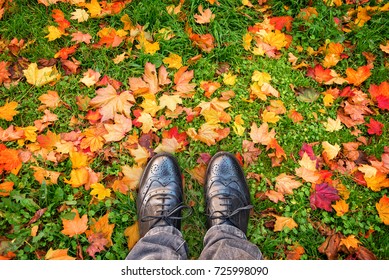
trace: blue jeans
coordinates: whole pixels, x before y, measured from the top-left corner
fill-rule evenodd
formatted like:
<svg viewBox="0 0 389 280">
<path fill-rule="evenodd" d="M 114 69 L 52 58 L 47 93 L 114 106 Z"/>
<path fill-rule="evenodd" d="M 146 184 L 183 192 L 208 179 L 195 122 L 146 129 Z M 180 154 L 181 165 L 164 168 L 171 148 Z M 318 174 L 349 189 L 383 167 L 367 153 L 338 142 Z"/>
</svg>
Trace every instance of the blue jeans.
<svg viewBox="0 0 389 280">
<path fill-rule="evenodd" d="M 228 225 L 215 225 L 208 230 L 204 238 L 204 248 L 199 258 L 201 260 L 258 260 L 263 259 L 262 255 L 257 246 L 248 241 L 244 233 L 236 227 Z M 146 259 L 153 260 L 187 260 L 188 248 L 180 231 L 173 226 L 153 227 L 144 237 L 140 239 L 130 252 L 126 258 L 128 260 L 142 260 Z"/>
</svg>

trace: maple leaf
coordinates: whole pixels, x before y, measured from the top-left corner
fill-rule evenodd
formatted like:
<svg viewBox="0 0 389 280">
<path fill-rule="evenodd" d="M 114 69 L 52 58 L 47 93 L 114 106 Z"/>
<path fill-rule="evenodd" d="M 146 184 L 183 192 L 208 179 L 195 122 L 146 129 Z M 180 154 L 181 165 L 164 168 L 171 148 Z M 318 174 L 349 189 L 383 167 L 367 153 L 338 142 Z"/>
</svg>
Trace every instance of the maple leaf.
<svg viewBox="0 0 389 280">
<path fill-rule="evenodd" d="M 7 121 L 12 121 L 14 116 L 18 114 L 18 111 L 15 110 L 18 105 L 18 103 L 14 101 L 10 102 L 5 104 L 5 105 L 0 107 L 0 119 L 3 119 Z"/>
<path fill-rule="evenodd" d="M 75 169 L 88 166 L 88 157 L 86 153 L 73 151 L 71 152 L 70 153 L 70 159 L 72 163 L 72 168 Z"/>
<path fill-rule="evenodd" d="M 65 34 L 65 32 L 59 28 L 55 26 L 48 26 L 48 35 L 45 36 L 45 38 L 48 38 L 48 41 L 53 41 L 59 38 L 63 35 Z"/>
<path fill-rule="evenodd" d="M 376 175 L 371 177 L 365 175 L 364 177 L 363 177 L 366 182 L 367 186 L 371 189 L 376 192 L 381 191 L 382 188 L 389 188 L 389 178 L 387 178 L 386 174 L 382 172 L 379 172 L 377 171 Z"/>
<path fill-rule="evenodd" d="M 107 197 L 110 197 L 111 191 L 110 189 L 106 189 L 103 184 L 97 183 L 93 183 L 95 184 L 91 184 L 90 188 L 93 190 L 89 193 L 92 195 L 94 195 L 96 196 L 98 200 L 102 200 Z"/>
<path fill-rule="evenodd" d="M 371 95 L 373 99 L 373 100 L 378 102 L 378 106 L 380 109 L 384 109 L 389 110 L 389 83 L 385 81 L 386 82 L 383 82 L 379 85 L 378 86 L 373 84 L 371 86 L 370 84 L 369 92 Z"/>
<path fill-rule="evenodd" d="M 177 104 L 182 104 L 182 100 L 179 96 L 175 95 L 171 95 L 163 94 L 159 99 L 160 105 L 163 109 L 165 107 L 172 111 L 176 110 L 177 106 Z"/>
<path fill-rule="evenodd" d="M 259 154 L 260 156 L 261 150 L 255 147 L 253 142 L 247 140 L 243 140 L 242 144 L 242 148 L 243 154 L 242 154 L 244 161 L 245 165 L 249 165 L 257 161 Z"/>
<path fill-rule="evenodd" d="M 58 180 L 58 176 L 59 177 L 61 173 L 59 172 L 46 170 L 46 169 L 36 166 L 31 166 L 32 169 L 35 170 L 34 175 L 35 180 L 36 180 L 41 184 L 43 184 L 44 181 L 46 185 L 57 184 Z"/>
<path fill-rule="evenodd" d="M 93 107 L 100 108 L 100 113 L 102 117 L 101 121 L 103 122 L 109 119 L 114 119 L 115 113 L 123 113 L 126 117 L 130 117 L 130 110 L 132 106 L 135 102 L 134 96 L 127 91 L 125 91 L 119 94 L 116 91 L 114 87 L 109 84 L 106 88 L 101 88 L 96 90 L 97 96 L 92 99 L 89 104 Z"/>
<path fill-rule="evenodd" d="M 289 249 L 286 253 L 286 259 L 289 260 L 299 260 L 304 253 L 305 253 L 305 249 L 300 245 L 297 242 L 296 244 L 291 247 L 293 248 L 289 248 Z"/>
<path fill-rule="evenodd" d="M 332 145 L 329 142 L 325 141 L 321 143 L 324 149 L 323 153 L 325 153 L 328 159 L 331 160 L 335 158 L 338 154 L 340 150 L 340 146 L 338 144 Z"/>
<path fill-rule="evenodd" d="M 131 119 L 129 119 L 122 115 L 116 114 L 114 120 L 115 120 L 115 124 L 104 124 L 104 126 L 108 133 L 104 135 L 103 136 L 106 142 L 119 141 L 124 138 L 128 131 L 129 132 L 132 128 L 132 123 Z"/>
<path fill-rule="evenodd" d="M 129 179 L 128 181 L 128 185 L 131 191 L 132 190 L 136 190 L 137 187 L 143 171 L 143 168 L 141 167 L 130 167 L 126 165 L 124 166 L 122 166 L 122 173 L 124 174 L 125 178 Z"/>
<path fill-rule="evenodd" d="M 285 27 L 287 31 L 291 31 L 292 29 L 292 24 L 293 18 L 290 16 L 282 16 L 278 17 L 271 17 L 270 20 L 270 24 L 272 24 L 275 28 L 276 30 L 280 30 L 280 31 Z"/>
<path fill-rule="evenodd" d="M 83 83 L 88 87 L 89 87 L 96 84 L 98 81 L 100 77 L 100 73 L 95 71 L 91 69 L 87 69 L 89 70 L 87 71 L 83 74 L 83 78 L 79 80 Z"/>
<path fill-rule="evenodd" d="M 11 125 L 7 129 L 3 130 L 0 126 L 0 140 L 4 142 L 7 141 L 12 141 L 20 139 L 25 138 L 25 133 L 23 129 L 17 130 L 16 131 L 13 125 Z"/>
<path fill-rule="evenodd" d="M 0 150 L 0 175 L 5 169 L 5 171 L 10 172 L 15 175 L 17 174 L 22 166 L 22 162 L 19 156 L 19 151 L 13 149 L 9 149 L 5 148 L 7 149 Z"/>
<path fill-rule="evenodd" d="M 45 260 L 74 260 L 77 259 L 68 255 L 68 249 L 59 249 L 53 250 L 51 247 L 48 252 L 47 252 L 45 256 Z"/>
<path fill-rule="evenodd" d="M 338 200 L 333 206 L 332 204 L 332 208 L 335 209 L 337 217 L 338 216 L 342 216 L 349 211 L 349 206 L 345 200 Z"/>
<path fill-rule="evenodd" d="M 199 5 L 198 10 L 200 14 L 195 14 L 194 17 L 196 22 L 200 24 L 203 24 L 210 23 L 212 19 L 213 20 L 215 16 L 209 8 L 205 10 L 204 11 L 202 5 Z"/>
<path fill-rule="evenodd" d="M 137 220 L 133 225 L 130 226 L 125 229 L 124 234 L 127 238 L 127 242 L 128 248 L 130 251 L 140 238 L 139 231 L 139 225 Z"/>
<path fill-rule="evenodd" d="M 114 63 L 117 64 L 121 63 L 122 62 L 127 58 L 128 58 L 128 56 L 126 52 L 124 52 L 121 54 L 116 56 L 113 60 Z"/>
<path fill-rule="evenodd" d="M 89 174 L 88 170 L 84 167 L 83 168 L 75 169 L 72 170 L 70 176 L 71 176 L 70 180 L 69 180 L 65 178 L 64 181 L 65 183 L 69 184 L 74 188 L 79 187 L 86 184 L 88 182 L 89 178 Z"/>
<path fill-rule="evenodd" d="M 109 224 L 109 214 L 108 212 L 97 221 L 94 219 L 92 219 L 92 222 L 88 230 L 85 232 L 88 239 L 90 235 L 98 233 L 102 234 L 103 238 L 107 239 L 106 247 L 109 247 L 113 245 L 111 238 L 115 224 Z"/>
<path fill-rule="evenodd" d="M 168 68 L 172 68 L 179 69 L 182 67 L 182 57 L 176 54 L 172 53 L 170 53 L 169 56 L 163 59 L 163 63 L 167 64 L 168 66 Z"/>
<path fill-rule="evenodd" d="M 214 49 L 215 45 L 214 44 L 215 38 L 210 33 L 201 35 L 199 34 L 192 33 L 191 29 L 189 32 L 189 37 L 191 41 L 192 39 L 193 44 L 198 47 L 205 52 L 209 53 L 210 52 Z"/>
<path fill-rule="evenodd" d="M 264 123 L 275 123 L 279 121 L 280 119 L 280 118 L 276 113 L 272 112 L 270 112 L 265 109 L 261 115 L 262 119 Z"/>
<path fill-rule="evenodd" d="M 85 214 L 80 218 L 79 214 L 77 209 L 72 209 L 71 212 L 75 213 L 73 220 L 61 219 L 63 224 L 64 229 L 60 232 L 70 237 L 84 233 L 87 230 L 88 226 L 87 227 L 88 218 L 86 214 Z"/>
<path fill-rule="evenodd" d="M 73 16 L 69 18 L 71 19 L 79 21 L 77 22 L 79 23 L 87 21 L 89 19 L 89 15 L 85 10 L 81 9 L 76 9 L 75 11 L 70 14 Z"/>
<path fill-rule="evenodd" d="M 294 110 L 289 111 L 288 117 L 295 123 L 298 123 L 304 120 L 304 118 L 300 113 L 293 109 Z"/>
<path fill-rule="evenodd" d="M 342 238 L 339 245 L 341 246 L 342 245 L 346 246 L 346 247 L 349 251 L 351 248 L 356 249 L 359 247 L 360 241 L 356 239 L 354 235 L 349 235 L 348 237 L 344 238 Z"/>
<path fill-rule="evenodd" d="M 217 89 L 221 86 L 219 82 L 203 81 L 201 81 L 200 84 L 201 90 L 202 88 L 205 92 L 204 95 L 209 98 Z"/>
<path fill-rule="evenodd" d="M 383 131 L 381 130 L 384 128 L 384 124 L 380 123 L 382 122 L 377 121 L 372 118 L 370 118 L 370 122 L 367 124 L 366 125 L 368 128 L 367 132 L 371 135 L 376 135 L 380 136 L 381 135 Z"/>
<path fill-rule="evenodd" d="M 276 182 L 275 188 L 276 188 L 278 192 L 285 194 L 293 194 L 293 190 L 301 186 L 302 184 L 298 181 L 293 179 L 295 178 L 295 177 L 291 175 L 287 175 L 286 173 L 282 173 L 275 178 Z"/>
<path fill-rule="evenodd" d="M 341 120 L 337 116 L 336 120 L 332 119 L 333 118 L 328 117 L 326 122 L 323 123 L 326 130 L 327 131 L 332 132 L 341 130 L 342 128 Z"/>
<path fill-rule="evenodd" d="M 376 205 L 376 208 L 378 212 L 379 216 L 381 220 L 385 225 L 389 225 L 389 196 L 388 198 L 385 194 Z"/>
<path fill-rule="evenodd" d="M 283 194 L 279 192 L 277 192 L 273 190 L 269 190 L 265 192 L 265 194 L 269 199 L 275 203 L 279 203 L 277 202 L 279 201 L 285 202 L 285 199 Z"/>
<path fill-rule="evenodd" d="M 11 81 L 10 76 L 11 75 L 8 70 L 9 62 L 1 61 L 0 62 L 0 86 L 3 83 L 9 83 Z"/>
<path fill-rule="evenodd" d="M 315 189 L 312 193 L 310 197 L 310 204 L 312 209 L 315 210 L 318 208 L 323 209 L 329 212 L 332 212 L 331 203 L 336 200 L 340 199 L 338 192 L 336 189 L 326 183 L 321 183 L 323 184 L 317 184 L 315 185 Z"/>
<path fill-rule="evenodd" d="M 77 43 L 81 43 L 90 44 L 91 42 L 92 37 L 91 35 L 87 33 L 83 33 L 79 31 L 71 34 L 72 38 L 71 41 L 75 41 Z M 97 79 L 98 81 L 98 78 Z"/>
<path fill-rule="evenodd" d="M 224 74 L 223 75 L 223 82 L 225 85 L 229 85 L 231 86 L 235 85 L 237 79 L 237 75 L 235 75 L 231 72 L 229 72 Z"/>
<path fill-rule="evenodd" d="M 44 67 L 40 69 L 38 69 L 38 67 L 36 63 L 31 63 L 26 70 L 23 70 L 24 75 L 26 78 L 28 83 L 36 86 L 39 87 L 49 83 L 58 81 L 59 80 L 61 76 L 58 72 L 55 66 L 49 67 Z"/>
<path fill-rule="evenodd" d="M 130 149 L 130 153 L 134 158 L 134 159 L 138 166 L 143 166 L 147 161 L 150 156 L 150 155 L 149 151 L 145 148 L 139 145 L 136 149 Z"/>
<path fill-rule="evenodd" d="M 84 4 L 84 5 L 88 10 L 89 13 L 92 18 L 95 18 L 101 15 L 102 9 L 98 0 L 91 0 L 91 2 L 89 3 Z"/>
<path fill-rule="evenodd" d="M 61 99 L 56 91 L 53 91 L 49 90 L 46 94 L 42 94 L 38 99 L 44 104 L 37 109 L 39 110 L 43 110 L 47 108 L 51 108 L 53 109 L 58 107 L 61 103 Z"/>
<path fill-rule="evenodd" d="M 269 132 L 268 124 L 266 122 L 262 123 L 260 127 L 258 128 L 256 123 L 254 121 L 251 127 L 250 136 L 254 143 L 259 143 L 263 145 L 268 145 L 271 141 L 271 140 L 275 138 L 275 134 L 276 134 L 275 130 L 273 129 Z"/>
<path fill-rule="evenodd" d="M 346 69 L 346 76 L 347 74 L 346 80 L 348 83 L 353 84 L 356 86 L 358 86 L 362 84 L 365 80 L 371 76 L 370 66 L 363 66 L 361 67 L 360 67 L 356 70 L 349 68 Z"/>
<path fill-rule="evenodd" d="M 233 129 L 236 134 L 240 136 L 243 136 L 245 129 L 244 125 L 243 127 L 244 122 L 241 115 L 237 115 L 234 120 L 234 122 Z"/>
<path fill-rule="evenodd" d="M 2 182 L 4 183 L 0 183 L 0 198 L 1 196 L 4 197 L 9 196 L 11 191 L 13 190 L 14 183 L 12 182 Z M 1 164 L 0 167 L 1 168 Z M 1 172 L 1 169 L 0 170 Z"/>
<path fill-rule="evenodd" d="M 180 94 L 189 94 L 193 93 L 196 86 L 197 85 L 193 83 L 189 83 L 194 76 L 194 70 L 186 71 L 188 67 L 187 66 L 183 66 L 178 70 L 174 76 L 174 81 L 175 85 L 173 88 Z"/>
<path fill-rule="evenodd" d="M 86 251 L 88 254 L 90 256 L 95 259 L 95 254 L 100 252 L 104 250 L 105 249 L 104 246 L 106 246 L 108 241 L 104 237 L 102 233 L 94 233 L 88 236 L 88 240 L 90 244 L 86 250 Z"/>
<path fill-rule="evenodd" d="M 276 221 L 274 227 L 274 231 L 281 231 L 287 228 L 291 230 L 299 226 L 298 225 L 293 219 L 294 218 L 285 217 L 274 215 L 273 215 L 276 219 Z"/>
</svg>

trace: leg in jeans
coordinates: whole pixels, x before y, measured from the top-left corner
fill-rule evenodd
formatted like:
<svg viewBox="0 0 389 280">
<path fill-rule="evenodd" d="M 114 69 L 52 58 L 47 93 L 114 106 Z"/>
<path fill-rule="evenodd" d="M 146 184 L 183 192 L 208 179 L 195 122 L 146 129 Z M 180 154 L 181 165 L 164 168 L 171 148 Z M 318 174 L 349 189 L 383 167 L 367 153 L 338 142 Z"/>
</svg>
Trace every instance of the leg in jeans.
<svg viewBox="0 0 389 280">
<path fill-rule="evenodd" d="M 207 232 L 204 239 L 204 248 L 199 258 L 201 260 L 258 260 L 263 259 L 262 255 L 258 247 L 252 243 L 248 241 L 245 234 L 239 229 L 233 226 L 223 224 L 221 225 L 215 225 L 210 228 Z"/>
<path fill-rule="evenodd" d="M 140 239 L 130 252 L 126 258 L 128 260 L 143 260 L 147 259 L 152 260 L 187 260 L 187 255 L 188 249 L 180 231 L 176 228 L 172 226 L 166 226 L 164 227 L 155 227 L 149 230 L 144 237 Z"/>
</svg>

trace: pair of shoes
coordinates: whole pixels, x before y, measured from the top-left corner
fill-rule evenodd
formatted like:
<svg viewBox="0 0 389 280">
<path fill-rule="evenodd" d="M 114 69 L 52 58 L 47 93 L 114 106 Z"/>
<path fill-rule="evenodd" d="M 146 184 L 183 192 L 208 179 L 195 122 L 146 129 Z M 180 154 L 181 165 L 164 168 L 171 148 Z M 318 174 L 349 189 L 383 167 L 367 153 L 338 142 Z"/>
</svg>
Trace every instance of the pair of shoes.
<svg viewBox="0 0 389 280">
<path fill-rule="evenodd" d="M 181 173 L 176 159 L 170 153 L 161 153 L 154 156 L 148 163 L 140 179 L 137 203 L 140 237 L 142 237 L 152 228 L 160 226 L 173 226 L 180 230 L 182 208 L 190 208 L 183 204 L 183 190 Z M 234 226 L 246 233 L 249 215 L 249 211 L 252 207 L 248 188 L 243 171 L 235 157 L 231 153 L 225 152 L 219 152 L 214 155 L 210 161 L 207 169 L 204 188 L 205 192 L 207 220 L 208 229 L 215 225 L 225 224 Z"/>
</svg>

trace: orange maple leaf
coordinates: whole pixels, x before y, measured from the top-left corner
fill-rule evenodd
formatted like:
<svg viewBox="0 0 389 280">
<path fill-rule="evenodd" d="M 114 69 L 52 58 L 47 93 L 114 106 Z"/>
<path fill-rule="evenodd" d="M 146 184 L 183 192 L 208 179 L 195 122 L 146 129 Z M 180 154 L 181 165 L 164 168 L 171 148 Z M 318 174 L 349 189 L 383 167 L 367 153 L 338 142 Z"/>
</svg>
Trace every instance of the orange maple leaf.
<svg viewBox="0 0 389 280">
<path fill-rule="evenodd" d="M 88 224 L 88 218 L 86 214 L 85 214 L 80 218 L 79 214 L 77 209 L 73 209 L 71 212 L 75 213 L 75 216 L 73 220 L 71 220 L 61 219 L 63 224 L 64 229 L 60 232 L 62 233 L 69 236 L 70 237 L 72 237 L 76 235 L 84 233 L 87 229 L 88 227 L 87 222 Z"/>
<path fill-rule="evenodd" d="M 115 124 L 104 124 L 104 126 L 108 133 L 104 135 L 103 136 L 106 142 L 112 142 L 119 141 L 125 137 L 128 131 L 129 132 L 130 131 L 132 127 L 132 123 L 131 119 L 127 118 L 126 117 L 122 115 L 116 114 L 114 118 L 115 120 Z"/>
<path fill-rule="evenodd" d="M 189 94 L 189 98 L 194 92 L 194 90 L 196 86 L 197 85 L 193 83 L 189 83 L 194 76 L 194 74 L 193 70 L 187 71 L 186 71 L 188 67 L 184 66 L 179 69 L 174 76 L 174 81 L 175 85 L 173 88 L 181 95 L 185 96 L 185 94 Z"/>
<path fill-rule="evenodd" d="M 22 162 L 19 157 L 19 152 L 18 150 L 10 149 L 3 149 L 5 150 L 0 150 L 0 175 L 4 170 L 16 175 L 19 171 L 22 166 Z"/>
<path fill-rule="evenodd" d="M 106 129 L 105 129 L 103 125 L 99 125 L 101 126 L 93 127 L 89 128 L 84 131 L 83 134 L 85 136 L 82 140 L 80 146 L 83 150 L 88 148 L 93 152 L 100 150 L 103 146 L 105 142 L 103 135 L 107 134 L 108 133 Z"/>
<path fill-rule="evenodd" d="M 89 174 L 88 170 L 84 167 L 81 168 L 72 170 L 70 176 L 71 176 L 70 180 L 69 180 L 65 178 L 64 181 L 65 183 L 69 184 L 74 188 L 79 187 L 88 183 L 89 178 Z"/>
<path fill-rule="evenodd" d="M 371 74 L 370 67 L 366 65 L 366 66 L 359 67 L 357 70 L 355 70 L 351 68 L 347 68 L 346 71 L 346 76 L 347 74 L 346 80 L 348 83 L 353 84 L 356 86 L 358 86 L 362 84 L 365 80 L 371 76 Z"/>
<path fill-rule="evenodd" d="M 131 108 L 135 101 L 134 97 L 129 91 L 125 91 L 119 94 L 117 93 L 115 88 L 109 84 L 106 88 L 101 88 L 96 91 L 97 95 L 90 101 L 90 105 L 95 108 L 100 108 L 100 113 L 102 117 L 101 121 L 103 122 L 109 119 L 114 119 L 115 113 L 121 113 L 128 117 L 130 117 Z"/>
<path fill-rule="evenodd" d="M 0 107 L 0 119 L 3 119 L 7 121 L 12 121 L 14 116 L 18 114 L 18 111 L 15 110 L 18 105 L 18 103 L 14 101 L 7 103 L 3 106 Z"/>
<path fill-rule="evenodd" d="M 275 186 L 278 192 L 285 194 L 293 194 L 293 190 L 301 186 L 302 185 L 300 181 L 294 180 L 295 177 L 291 175 L 288 175 L 284 173 L 282 173 L 275 178 L 276 180 L 276 184 Z"/>
<path fill-rule="evenodd" d="M 204 11 L 202 5 L 199 5 L 198 10 L 200 14 L 195 14 L 194 17 L 196 22 L 200 24 L 203 24 L 210 23 L 212 19 L 213 20 L 215 16 L 209 8 L 205 10 Z"/>
<path fill-rule="evenodd" d="M 210 33 L 206 34 L 198 34 L 192 33 L 192 31 L 193 30 L 189 29 L 189 37 L 191 41 L 192 39 L 193 44 L 198 47 L 202 50 L 209 53 L 210 52 L 214 49 L 215 45 L 214 44 L 214 38 Z"/>
<path fill-rule="evenodd" d="M 14 183 L 12 182 L 5 182 L 0 184 L 0 196 L 1 196 L 5 197 L 10 195 L 10 193 L 13 189 Z"/>
<path fill-rule="evenodd" d="M 379 216 L 381 220 L 385 225 L 389 225 L 389 196 L 388 198 L 385 194 L 376 205 L 376 208 L 378 212 Z"/>
<path fill-rule="evenodd" d="M 43 110 L 47 108 L 51 108 L 53 109 L 58 107 L 61 103 L 61 99 L 56 91 L 52 91 L 50 90 L 46 93 L 48 94 L 42 94 L 38 99 L 44 104 L 37 109 L 42 110 Z"/>
<path fill-rule="evenodd" d="M 109 220 L 108 218 L 109 214 L 108 212 L 97 221 L 94 219 L 92 219 L 92 222 L 90 226 L 90 229 L 85 232 L 87 237 L 88 237 L 94 233 L 102 233 L 104 238 L 108 241 L 105 247 L 109 247 L 113 245 L 111 238 L 115 224 L 109 224 Z"/>
<path fill-rule="evenodd" d="M 45 260 L 74 260 L 77 259 L 68 255 L 68 249 L 61 249 L 53 250 L 51 247 L 48 252 L 47 252 L 45 256 Z"/>
<path fill-rule="evenodd" d="M 276 221 L 274 227 L 274 231 L 281 231 L 286 228 L 290 229 L 290 230 L 295 228 L 299 226 L 298 225 L 293 219 L 293 218 L 288 217 L 284 217 L 275 215 L 273 215 L 276 219 Z"/>
<path fill-rule="evenodd" d="M 130 251 L 140 238 L 139 231 L 139 225 L 137 220 L 133 225 L 130 226 L 125 229 L 124 234 L 127 238 L 127 242 L 128 248 Z"/>
<path fill-rule="evenodd" d="M 250 136 L 254 143 L 259 143 L 263 145 L 268 145 L 271 141 L 271 140 L 275 138 L 275 134 L 276 134 L 275 130 L 273 129 L 269 132 L 268 124 L 266 122 L 262 124 L 259 128 L 255 122 L 254 121 L 251 127 Z"/>
</svg>

